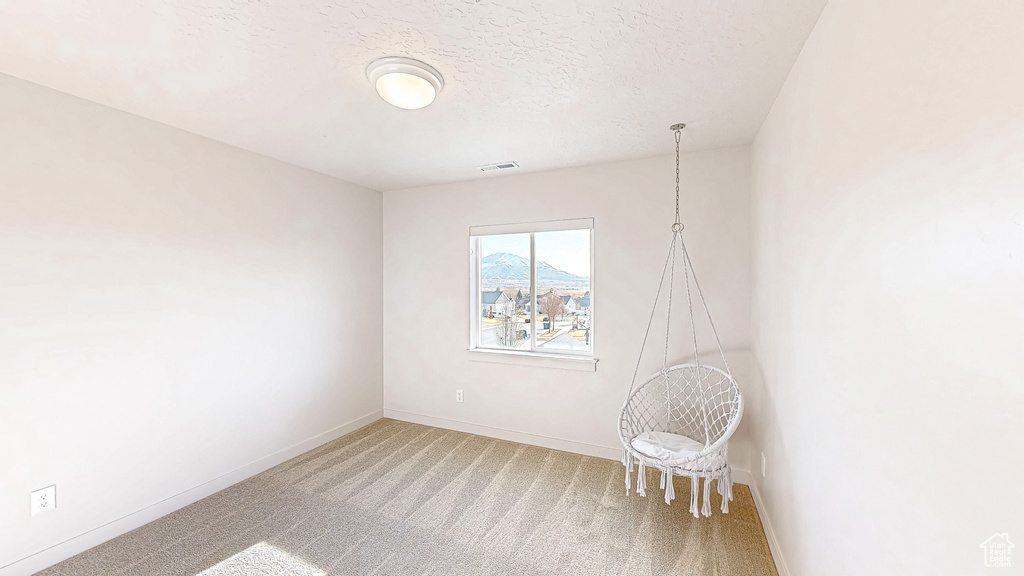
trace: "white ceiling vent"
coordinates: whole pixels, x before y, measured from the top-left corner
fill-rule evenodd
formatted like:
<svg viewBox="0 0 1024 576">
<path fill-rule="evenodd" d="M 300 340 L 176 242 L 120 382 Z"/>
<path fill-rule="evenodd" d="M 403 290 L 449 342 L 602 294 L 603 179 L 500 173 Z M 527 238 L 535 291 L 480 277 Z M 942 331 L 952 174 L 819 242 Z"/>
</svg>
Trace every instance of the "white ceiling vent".
<svg viewBox="0 0 1024 576">
<path fill-rule="evenodd" d="M 497 170 L 501 170 L 517 168 L 520 167 L 515 162 L 509 161 L 508 162 L 494 163 L 481 166 L 477 167 L 480 171 L 485 172 Z"/>
</svg>

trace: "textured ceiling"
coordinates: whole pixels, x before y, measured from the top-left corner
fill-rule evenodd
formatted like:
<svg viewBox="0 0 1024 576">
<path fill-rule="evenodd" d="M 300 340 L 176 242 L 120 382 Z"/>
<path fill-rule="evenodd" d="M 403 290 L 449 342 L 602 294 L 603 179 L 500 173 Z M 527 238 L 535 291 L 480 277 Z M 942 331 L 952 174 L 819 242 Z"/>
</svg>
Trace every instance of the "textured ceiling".
<svg viewBox="0 0 1024 576">
<path fill-rule="evenodd" d="M 668 124 L 688 122 L 682 145 L 691 151 L 751 142 L 827 0 L 372 0 L 362 1 L 292 0 L 0 0 L 0 71 L 24 79 L 379 190 L 386 190 L 482 177 L 477 165 L 512 160 L 528 171 L 664 154 L 674 148 Z M 368 62 L 389 55 L 418 58 L 439 69 L 446 85 L 434 104 L 418 112 L 395 109 L 378 98 L 364 75 Z"/>
</svg>

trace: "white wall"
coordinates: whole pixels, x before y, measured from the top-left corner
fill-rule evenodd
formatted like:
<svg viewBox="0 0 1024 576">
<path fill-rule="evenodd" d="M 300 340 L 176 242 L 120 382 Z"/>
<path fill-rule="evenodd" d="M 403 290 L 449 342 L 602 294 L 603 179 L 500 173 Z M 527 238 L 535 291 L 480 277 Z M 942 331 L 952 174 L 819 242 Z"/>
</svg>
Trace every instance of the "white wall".
<svg viewBox="0 0 1024 576">
<path fill-rule="evenodd" d="M 754 341 L 767 384 L 755 438 L 768 457 L 768 475 L 759 487 L 786 561 L 793 575 L 940 574 L 983 574 L 981 542 L 996 532 L 1007 532 L 1016 545 L 1014 567 L 1024 566 L 1024 441 L 1024 79 L 1024 2 L 971 2 L 831 0 L 809 40 L 753 146 L 754 260 Z"/>
<path fill-rule="evenodd" d="M 627 393 L 669 245 L 674 214 L 674 157 L 656 158 L 494 178 L 384 193 L 385 263 L 385 415 L 615 458 L 622 454 L 617 435 L 617 415 Z M 584 217 L 595 218 L 594 306 L 596 372 L 471 361 L 469 352 L 469 226 Z M 746 371 L 744 350 L 749 347 L 750 261 L 749 147 L 740 147 L 684 155 L 682 161 L 682 204 L 688 246 L 726 349 L 738 351 L 734 367 L 739 374 Z M 664 323 L 651 339 L 650 359 L 641 375 L 659 365 Z M 733 446 L 733 462 L 748 470 L 743 431 Z M 691 345 L 677 336 L 671 357 L 685 359 Z M 680 337 L 686 330 L 684 306 L 677 294 L 675 305 Z M 705 348 L 715 348 L 709 332 L 704 328 L 698 336 Z M 454 390 L 465 390 L 465 403 L 454 402 Z"/>
<path fill-rule="evenodd" d="M 347 425 L 382 408 L 382 196 L 375 192 L 5 76 L 0 80 L 0 574 L 26 573 L 215 490 L 347 429 Z M 57 484 L 57 511 L 29 518 L 29 491 Z M 17 560 L 55 545 L 47 552 L 11 566 Z"/>
</svg>

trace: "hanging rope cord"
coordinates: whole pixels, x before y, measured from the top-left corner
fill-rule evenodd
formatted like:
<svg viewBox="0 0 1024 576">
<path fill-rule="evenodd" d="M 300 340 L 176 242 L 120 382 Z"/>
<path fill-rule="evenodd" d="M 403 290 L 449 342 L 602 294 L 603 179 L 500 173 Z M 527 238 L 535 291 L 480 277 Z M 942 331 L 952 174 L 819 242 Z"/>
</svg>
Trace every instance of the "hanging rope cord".
<svg viewBox="0 0 1024 576">
<path fill-rule="evenodd" d="M 636 381 L 642 361 L 643 355 L 663 289 L 666 275 L 669 279 L 669 287 L 665 345 L 662 372 L 667 371 L 668 363 L 669 338 L 671 327 L 671 315 L 677 243 L 682 256 L 692 341 L 694 345 L 694 365 L 700 367 L 690 286 L 690 276 L 692 275 L 697 294 L 700 299 L 714 336 L 727 373 L 732 374 L 721 345 L 720 338 L 699 284 L 682 237 L 683 226 L 680 214 L 680 153 L 681 131 L 685 125 L 675 125 L 670 128 L 674 131 L 676 176 L 675 183 L 675 220 L 672 226 L 673 237 L 660 280 L 648 324 L 645 332 L 630 388 L 630 394 L 635 389 Z"/>
</svg>

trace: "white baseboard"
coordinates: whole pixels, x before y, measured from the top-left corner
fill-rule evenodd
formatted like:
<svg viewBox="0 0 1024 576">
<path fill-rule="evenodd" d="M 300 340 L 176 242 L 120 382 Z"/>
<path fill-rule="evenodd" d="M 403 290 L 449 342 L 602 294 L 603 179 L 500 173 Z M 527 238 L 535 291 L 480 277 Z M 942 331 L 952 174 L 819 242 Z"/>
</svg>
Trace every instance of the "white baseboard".
<svg viewBox="0 0 1024 576">
<path fill-rule="evenodd" d="M 752 480 L 746 483 L 750 489 L 761 520 L 773 559 L 774 559 L 779 576 L 790 576 L 790 572 L 783 556 L 780 545 L 775 532 L 773 528 L 765 506 L 756 483 L 748 471 L 747 475 Z"/>
<path fill-rule="evenodd" d="M 619 461 L 622 456 L 622 447 L 609 447 L 552 437 L 436 417 L 410 412 L 388 409 L 384 409 L 384 417 L 413 423 L 516 442 L 585 455 Z"/>
<path fill-rule="evenodd" d="M 389 409 L 385 409 L 383 417 L 419 424 L 527 444 L 595 457 L 618 461 L 622 458 L 622 446 L 611 447 L 546 436 L 431 416 L 417 413 Z M 750 472 L 733 466 L 733 478 L 736 483 L 751 484 L 752 478 Z"/>
<path fill-rule="evenodd" d="M 154 504 L 23 558 L 0 568 L 0 576 L 29 576 L 61 561 L 159 518 L 344 435 L 374 422 L 382 417 L 522 443 L 617 461 L 621 458 L 621 448 L 604 446 L 469 423 L 402 411 L 386 409 L 376 411 L 281 450 Z M 750 472 L 733 467 L 734 482 L 749 486 L 763 525 L 768 543 L 780 576 L 790 576 L 777 539 L 756 484 Z"/>
<path fill-rule="evenodd" d="M 732 469 L 732 478 L 734 483 L 743 484 L 749 486 L 753 492 L 752 480 L 752 476 L 750 472 L 746 470 L 738 469 L 733 466 Z"/>
<path fill-rule="evenodd" d="M 383 410 L 378 410 L 266 456 L 208 481 L 93 529 L 30 555 L 0 568 L 0 576 L 28 576 L 120 535 L 130 531 L 295 457 L 380 419 L 383 415 Z"/>
</svg>

